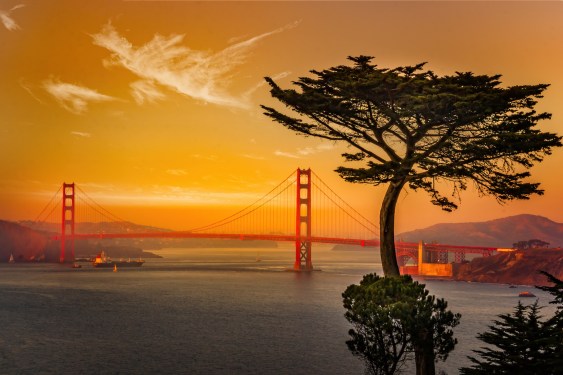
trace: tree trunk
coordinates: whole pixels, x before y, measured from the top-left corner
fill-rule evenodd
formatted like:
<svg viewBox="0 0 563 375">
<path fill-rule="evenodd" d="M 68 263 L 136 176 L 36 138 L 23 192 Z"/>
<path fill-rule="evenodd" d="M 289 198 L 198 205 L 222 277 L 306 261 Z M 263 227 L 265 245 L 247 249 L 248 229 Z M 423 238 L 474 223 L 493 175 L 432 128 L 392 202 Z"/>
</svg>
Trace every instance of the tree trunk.
<svg viewBox="0 0 563 375">
<path fill-rule="evenodd" d="M 416 369 L 416 375 L 435 375 L 434 347 L 433 340 L 433 333 L 428 331 L 427 329 L 422 330 L 424 331 L 419 332 L 418 339 L 414 344 L 415 357 Z"/>
<path fill-rule="evenodd" d="M 406 181 L 402 180 L 402 181 L 389 183 L 388 188 L 384 197 L 380 212 L 380 250 L 383 272 L 386 277 L 396 277 L 400 275 L 399 269 L 396 258 L 394 233 L 395 211 L 396 203 Z"/>
</svg>

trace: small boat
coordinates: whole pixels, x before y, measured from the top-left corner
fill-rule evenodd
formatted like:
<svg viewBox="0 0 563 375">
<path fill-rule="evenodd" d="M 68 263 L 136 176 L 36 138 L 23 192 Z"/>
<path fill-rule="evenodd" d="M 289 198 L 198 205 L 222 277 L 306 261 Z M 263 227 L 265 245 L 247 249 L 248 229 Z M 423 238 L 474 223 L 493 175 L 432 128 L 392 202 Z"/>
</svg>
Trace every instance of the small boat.
<svg viewBox="0 0 563 375">
<path fill-rule="evenodd" d="M 14 260 L 13 254 L 11 254 L 9 259 L 8 263 L 13 264 L 15 263 L 15 258 Z"/>
<path fill-rule="evenodd" d="M 533 293 L 526 291 L 519 293 L 519 297 L 536 297 Z"/>
<path fill-rule="evenodd" d="M 139 258 L 138 260 L 130 260 L 132 259 L 127 260 L 121 259 L 117 261 L 113 260 L 106 255 L 104 251 L 100 251 L 102 252 L 96 256 L 96 257 L 92 263 L 93 267 L 98 268 L 115 268 L 116 266 L 123 267 L 139 267 L 143 265 L 145 261 Z"/>
</svg>

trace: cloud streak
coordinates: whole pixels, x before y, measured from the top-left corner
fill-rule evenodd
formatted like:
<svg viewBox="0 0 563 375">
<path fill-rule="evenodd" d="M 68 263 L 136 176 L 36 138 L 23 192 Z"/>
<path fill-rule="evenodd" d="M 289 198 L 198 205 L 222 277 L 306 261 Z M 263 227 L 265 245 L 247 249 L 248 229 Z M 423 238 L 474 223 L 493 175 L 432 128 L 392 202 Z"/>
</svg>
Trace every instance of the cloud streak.
<svg viewBox="0 0 563 375">
<path fill-rule="evenodd" d="M 265 80 L 261 80 L 260 82 L 256 84 L 256 85 L 245 92 L 243 96 L 248 97 L 252 94 L 257 90 L 261 88 L 267 84 Z M 282 72 L 275 75 L 271 77 L 274 81 L 277 81 L 284 78 L 289 76 L 292 73 L 288 71 L 284 72 Z"/>
<path fill-rule="evenodd" d="M 109 191 L 90 192 L 89 196 L 95 200 L 101 202 L 115 203 L 121 205 L 128 205 L 137 206 L 141 201 L 145 205 L 153 205 L 157 206 L 166 205 L 176 206 L 213 205 L 244 205 L 254 201 L 260 197 L 260 195 L 246 192 L 230 192 L 214 191 L 178 186 L 172 186 L 156 185 L 147 190 L 142 190 L 135 191 L 125 194 Z"/>
<path fill-rule="evenodd" d="M 162 99 L 164 95 L 160 90 L 160 86 L 196 100 L 211 104 L 236 108 L 248 108 L 250 104 L 247 99 L 232 95 L 227 90 L 234 68 L 244 63 L 250 50 L 260 41 L 267 37 L 294 27 L 299 23 L 293 23 L 231 45 L 217 52 L 203 51 L 194 50 L 182 44 L 184 40 L 184 35 L 172 35 L 167 37 L 156 34 L 147 44 L 136 47 L 118 32 L 111 23 L 107 23 L 99 33 L 92 35 L 93 43 L 110 51 L 111 55 L 105 62 L 106 66 L 121 66 L 138 76 L 141 80 L 132 85 L 132 95 L 139 104 L 149 101 Z"/>
<path fill-rule="evenodd" d="M 165 172 L 167 173 L 174 176 L 184 176 L 188 174 L 188 172 L 184 169 L 169 169 Z"/>
<path fill-rule="evenodd" d="M 274 153 L 275 156 L 298 159 L 300 158 L 300 156 L 294 153 L 286 152 L 278 150 L 277 149 Z"/>
<path fill-rule="evenodd" d="M 29 86 L 24 80 L 23 78 L 20 78 L 19 82 L 21 87 L 35 99 L 35 100 L 41 104 L 43 104 L 43 101 L 37 97 Z"/>
<path fill-rule="evenodd" d="M 100 93 L 95 90 L 86 87 L 68 83 L 66 83 L 50 79 L 43 82 L 43 87 L 49 94 L 53 96 L 60 105 L 67 110 L 75 114 L 82 114 L 87 111 L 89 102 L 104 102 L 117 100 L 116 98 L 106 95 Z"/>
<path fill-rule="evenodd" d="M 314 147 L 307 147 L 298 149 L 296 152 L 288 152 L 277 150 L 274 153 L 275 156 L 298 159 L 333 149 L 335 145 L 327 143 L 323 143 L 318 145 Z"/>
<path fill-rule="evenodd" d="M 242 154 L 241 156 L 245 158 L 251 159 L 254 160 L 263 160 L 267 159 L 263 156 L 252 154 Z"/>
<path fill-rule="evenodd" d="M 16 22 L 11 16 L 11 13 L 15 10 L 21 8 L 25 6 L 24 4 L 20 4 L 11 8 L 10 10 L 6 11 L 0 10 L 0 20 L 5 27 L 10 31 L 14 31 L 20 29 L 19 25 Z"/>
<path fill-rule="evenodd" d="M 140 105 L 146 102 L 153 103 L 159 100 L 162 100 L 167 96 L 161 92 L 160 92 L 153 81 L 145 80 L 140 80 L 130 84 L 131 89 L 131 93 L 136 103 Z"/>
<path fill-rule="evenodd" d="M 91 133 L 75 131 L 71 131 L 71 134 L 80 137 L 85 138 L 89 138 L 91 137 Z"/>
</svg>

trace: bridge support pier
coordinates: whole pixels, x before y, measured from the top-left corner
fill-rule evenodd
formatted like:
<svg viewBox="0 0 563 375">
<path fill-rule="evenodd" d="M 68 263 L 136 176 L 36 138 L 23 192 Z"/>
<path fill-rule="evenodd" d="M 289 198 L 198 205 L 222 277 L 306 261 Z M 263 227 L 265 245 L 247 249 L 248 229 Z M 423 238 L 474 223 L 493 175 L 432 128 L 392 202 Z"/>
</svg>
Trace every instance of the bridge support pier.
<svg viewBox="0 0 563 375">
<path fill-rule="evenodd" d="M 305 170 L 297 169 L 297 181 L 296 218 L 296 233 L 294 270 L 299 271 L 312 271 L 313 267 L 311 257 L 311 183 L 311 169 Z"/>
<path fill-rule="evenodd" d="M 66 242 L 68 238 L 70 246 L 70 261 L 74 261 L 75 257 L 75 244 L 74 240 L 75 228 L 75 183 L 68 184 L 64 182 L 62 190 L 63 194 L 62 211 L 61 243 L 60 262 L 64 263 L 66 259 Z M 66 231 L 71 231 L 69 236 Z"/>
<path fill-rule="evenodd" d="M 463 252 L 461 252 L 457 251 L 459 252 L 455 252 L 455 263 L 463 263 L 465 260 L 465 253 Z"/>
</svg>

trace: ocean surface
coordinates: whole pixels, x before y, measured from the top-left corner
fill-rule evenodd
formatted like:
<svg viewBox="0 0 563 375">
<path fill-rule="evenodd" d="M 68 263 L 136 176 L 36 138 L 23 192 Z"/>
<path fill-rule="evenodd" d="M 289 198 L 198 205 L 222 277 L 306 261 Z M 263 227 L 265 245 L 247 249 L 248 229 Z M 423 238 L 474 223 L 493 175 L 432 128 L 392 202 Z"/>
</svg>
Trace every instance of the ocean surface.
<svg viewBox="0 0 563 375">
<path fill-rule="evenodd" d="M 330 246 L 313 246 L 313 264 L 318 271 L 307 273 L 288 272 L 294 260 L 293 248 L 288 244 L 276 249 L 167 249 L 156 251 L 163 259 L 149 259 L 139 269 L 94 269 L 87 263 L 80 270 L 56 264 L 0 264 L 0 374 L 363 374 L 363 363 L 349 353 L 345 343 L 350 326 L 343 316 L 341 294 L 348 285 L 359 282 L 365 273 L 382 272 L 377 253 L 372 250 L 350 251 L 333 251 Z M 474 335 L 483 331 L 498 314 L 512 312 L 519 299 L 518 293 L 525 290 L 532 291 L 543 306 L 548 304 L 550 295 L 531 287 L 430 280 L 421 280 L 434 295 L 446 298 L 452 311 L 462 313 L 461 323 L 455 330 L 459 343 L 447 362 L 436 365 L 450 375 L 458 373 L 457 368 L 469 364 L 466 356 L 481 345 Z M 523 303 L 533 303 L 534 298 L 523 299 Z M 551 307 L 543 310 L 544 315 L 552 311 Z"/>
</svg>

